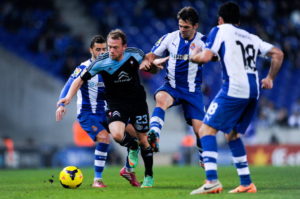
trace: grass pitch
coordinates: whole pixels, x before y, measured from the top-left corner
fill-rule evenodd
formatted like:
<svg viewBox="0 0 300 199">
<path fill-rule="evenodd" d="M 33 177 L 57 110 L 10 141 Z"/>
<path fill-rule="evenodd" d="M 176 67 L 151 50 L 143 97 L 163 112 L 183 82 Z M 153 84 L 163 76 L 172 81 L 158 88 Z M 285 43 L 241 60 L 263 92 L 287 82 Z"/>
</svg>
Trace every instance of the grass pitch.
<svg viewBox="0 0 300 199">
<path fill-rule="evenodd" d="M 93 179 L 93 168 L 81 168 L 84 176 L 83 184 L 77 189 L 66 189 L 61 186 L 58 179 L 59 172 L 63 168 L 51 169 L 21 170 L 0 170 L 0 198 L 3 199 L 93 199 L 99 198 L 112 199 L 170 199 L 201 198 L 244 199 L 248 198 L 255 199 L 260 199 L 264 198 L 269 199 L 295 199 L 300 197 L 300 167 L 251 167 L 252 178 L 258 189 L 258 193 L 254 194 L 228 194 L 227 192 L 237 186 L 239 182 L 236 171 L 233 167 L 219 167 L 219 178 L 223 185 L 224 190 L 221 194 L 199 195 L 188 195 L 191 191 L 204 183 L 204 173 L 203 169 L 196 167 L 178 167 L 172 166 L 168 167 L 154 167 L 155 181 L 155 186 L 152 188 L 147 188 L 143 189 L 139 188 L 131 187 L 127 181 L 119 176 L 119 171 L 121 167 L 110 167 L 106 168 L 103 176 L 105 184 L 109 187 L 100 189 L 90 187 Z M 143 168 L 140 167 L 135 170 L 140 181 L 143 177 Z M 49 182 L 53 179 L 53 183 Z"/>
</svg>

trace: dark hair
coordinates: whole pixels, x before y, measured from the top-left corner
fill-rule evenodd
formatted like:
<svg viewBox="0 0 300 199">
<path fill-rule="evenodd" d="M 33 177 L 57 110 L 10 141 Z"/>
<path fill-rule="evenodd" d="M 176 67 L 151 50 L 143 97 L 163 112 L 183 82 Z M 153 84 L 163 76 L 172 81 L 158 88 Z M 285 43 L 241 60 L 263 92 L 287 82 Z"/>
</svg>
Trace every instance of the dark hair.
<svg viewBox="0 0 300 199">
<path fill-rule="evenodd" d="M 177 17 L 178 20 L 181 19 L 184 21 L 189 21 L 193 25 L 197 24 L 199 21 L 199 17 L 198 13 L 195 8 L 188 6 L 183 8 L 178 12 Z"/>
<path fill-rule="evenodd" d="M 93 48 L 96 42 L 97 43 L 105 43 L 106 42 L 105 38 L 101 35 L 95 35 L 91 40 L 90 44 L 90 48 Z"/>
<path fill-rule="evenodd" d="M 232 2 L 226 2 L 220 6 L 219 11 L 218 13 L 220 17 L 222 17 L 225 23 L 238 24 L 239 24 L 240 20 L 240 11 L 239 7 L 236 3 Z"/>
<path fill-rule="evenodd" d="M 120 39 L 122 40 L 122 42 L 123 45 L 127 44 L 127 40 L 126 35 L 121 29 L 117 29 L 110 31 L 107 37 L 107 39 L 110 38 L 115 39 L 113 40 Z"/>
</svg>

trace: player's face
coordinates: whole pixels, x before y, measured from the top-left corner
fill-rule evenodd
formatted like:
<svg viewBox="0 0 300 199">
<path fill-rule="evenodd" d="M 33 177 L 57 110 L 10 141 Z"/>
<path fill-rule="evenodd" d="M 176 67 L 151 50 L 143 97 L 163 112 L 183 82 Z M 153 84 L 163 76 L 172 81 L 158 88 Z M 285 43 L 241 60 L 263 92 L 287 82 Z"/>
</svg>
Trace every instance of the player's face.
<svg viewBox="0 0 300 199">
<path fill-rule="evenodd" d="M 181 36 L 185 39 L 189 40 L 193 38 L 198 28 L 198 24 L 192 25 L 193 24 L 189 21 L 185 21 L 181 19 L 179 19 L 179 28 Z"/>
<path fill-rule="evenodd" d="M 92 56 L 92 59 L 94 60 L 101 54 L 105 54 L 103 53 L 107 52 L 107 47 L 106 43 L 94 43 L 94 45 L 91 49 L 90 47 L 90 52 Z"/>
<path fill-rule="evenodd" d="M 123 54 L 126 48 L 126 44 L 124 45 L 122 44 L 122 40 L 120 39 L 116 39 L 108 38 L 107 43 L 108 43 L 108 47 L 109 55 L 111 59 L 119 61 L 123 58 Z"/>
</svg>

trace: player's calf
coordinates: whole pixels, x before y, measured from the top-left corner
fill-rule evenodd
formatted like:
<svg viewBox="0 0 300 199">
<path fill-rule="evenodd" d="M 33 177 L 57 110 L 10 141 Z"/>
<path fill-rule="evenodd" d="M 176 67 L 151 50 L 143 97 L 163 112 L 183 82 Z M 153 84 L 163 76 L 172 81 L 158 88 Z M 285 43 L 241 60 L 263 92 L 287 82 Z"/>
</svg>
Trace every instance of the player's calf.
<svg viewBox="0 0 300 199">
<path fill-rule="evenodd" d="M 153 130 L 150 130 L 148 133 L 148 141 L 154 152 L 159 152 L 159 134 Z"/>
</svg>

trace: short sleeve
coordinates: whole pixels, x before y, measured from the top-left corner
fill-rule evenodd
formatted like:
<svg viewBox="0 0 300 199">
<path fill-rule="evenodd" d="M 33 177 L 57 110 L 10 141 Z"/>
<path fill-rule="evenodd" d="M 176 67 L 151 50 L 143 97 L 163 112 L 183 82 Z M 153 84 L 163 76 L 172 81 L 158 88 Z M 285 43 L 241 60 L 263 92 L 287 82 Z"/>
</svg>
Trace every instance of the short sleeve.
<svg viewBox="0 0 300 199">
<path fill-rule="evenodd" d="M 156 55 L 161 57 L 167 49 L 168 41 L 168 35 L 170 34 L 167 34 L 163 36 L 155 43 L 156 44 L 152 47 L 151 52 L 154 53 Z"/>
</svg>

